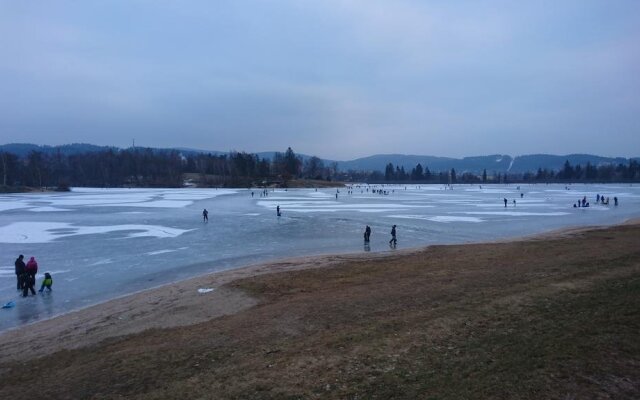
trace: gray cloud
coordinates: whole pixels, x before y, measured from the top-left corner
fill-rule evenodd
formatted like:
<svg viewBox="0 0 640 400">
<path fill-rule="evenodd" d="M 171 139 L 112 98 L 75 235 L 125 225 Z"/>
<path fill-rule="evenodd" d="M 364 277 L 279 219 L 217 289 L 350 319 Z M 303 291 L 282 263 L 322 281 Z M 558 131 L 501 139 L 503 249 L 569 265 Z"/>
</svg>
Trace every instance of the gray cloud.
<svg viewBox="0 0 640 400">
<path fill-rule="evenodd" d="M 314 2 L 282 1 L 162 2 L 58 2 L 35 5 L 25 2 L 5 2 L 0 5 L 0 74 L 0 132 L 3 142 L 31 142 L 49 144 L 80 142 L 126 146 L 135 138 L 138 144 L 152 146 L 182 146 L 221 150 L 267 151 L 292 147 L 297 151 L 329 158 L 344 159 L 375 153 L 392 152 L 458 156 L 499 152 L 512 154 L 589 152 L 607 155 L 637 156 L 640 103 L 639 67 L 640 3 L 629 1 L 504 2 L 336 1 Z"/>
</svg>

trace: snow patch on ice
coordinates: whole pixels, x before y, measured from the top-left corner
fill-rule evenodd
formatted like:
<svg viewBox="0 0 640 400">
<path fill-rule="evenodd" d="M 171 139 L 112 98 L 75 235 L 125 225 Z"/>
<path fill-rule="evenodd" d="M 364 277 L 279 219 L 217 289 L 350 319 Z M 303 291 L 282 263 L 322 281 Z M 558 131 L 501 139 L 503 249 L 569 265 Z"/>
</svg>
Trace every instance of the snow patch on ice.
<svg viewBox="0 0 640 400">
<path fill-rule="evenodd" d="M 348 204 L 331 202 L 315 201 L 274 202 L 272 201 L 258 201 L 257 205 L 274 210 L 279 204 L 282 211 L 294 211 L 298 212 L 304 209 L 316 211 L 349 211 L 370 212 L 375 209 L 377 213 L 380 210 L 396 210 L 422 208 L 431 208 L 435 206 L 431 205 L 422 205 L 391 203 L 364 203 Z"/>
<path fill-rule="evenodd" d="M 72 211 L 72 210 L 46 206 L 41 207 L 31 208 L 27 211 L 38 212 L 59 212 Z"/>
<path fill-rule="evenodd" d="M 16 209 L 28 208 L 28 206 L 25 202 L 12 200 L 8 201 L 7 201 L 3 199 L 1 200 L 0 201 L 0 212 L 2 211 L 6 211 Z"/>
<path fill-rule="evenodd" d="M 90 265 L 90 266 L 94 266 L 108 264 L 113 263 L 113 260 L 111 259 L 104 259 L 95 262 L 91 264 Z"/>
<path fill-rule="evenodd" d="M 322 212 L 338 212 L 345 211 L 365 213 L 371 213 L 390 212 L 388 211 L 396 212 L 403 211 L 403 208 L 365 208 L 361 209 L 355 208 L 351 209 L 345 208 L 297 208 L 290 208 L 282 209 L 281 207 L 281 212 L 285 213 L 286 212 L 312 213 L 315 212 L 321 213 Z"/>
<path fill-rule="evenodd" d="M 159 208 L 183 208 L 193 204 L 193 201 L 166 200 L 165 200 L 156 200 L 152 201 L 145 202 L 125 203 L 96 204 L 96 206 L 105 207 L 136 207 Z"/>
<path fill-rule="evenodd" d="M 414 215 L 390 215 L 387 217 L 394 218 L 414 219 L 425 220 L 442 223 L 459 222 L 466 222 L 477 223 L 484 222 L 484 220 L 480 218 L 474 217 L 448 216 L 436 216 Z"/>
<path fill-rule="evenodd" d="M 564 212 L 550 212 L 546 213 L 538 212 L 529 212 L 507 211 L 501 211 L 491 212 L 487 211 L 485 212 L 459 212 L 459 213 L 471 215 L 495 215 L 518 216 L 558 216 L 567 215 L 570 213 Z"/>
<path fill-rule="evenodd" d="M 149 252 L 146 253 L 146 255 L 155 255 L 167 253 L 174 252 L 177 250 L 165 249 L 165 250 L 161 250 Z"/>
<path fill-rule="evenodd" d="M 53 276 L 57 275 L 71 272 L 71 270 L 49 270 L 44 272 L 48 272 Z"/>
<path fill-rule="evenodd" d="M 143 237 L 147 236 L 161 238 L 176 237 L 191 230 L 186 230 L 154 225 L 137 225 L 133 224 L 102 226 L 77 226 L 70 223 L 50 222 L 18 222 L 0 227 L 0 243 L 46 243 L 63 237 L 77 235 L 99 234 L 120 231 L 135 231 L 126 235 L 129 237 Z"/>
</svg>

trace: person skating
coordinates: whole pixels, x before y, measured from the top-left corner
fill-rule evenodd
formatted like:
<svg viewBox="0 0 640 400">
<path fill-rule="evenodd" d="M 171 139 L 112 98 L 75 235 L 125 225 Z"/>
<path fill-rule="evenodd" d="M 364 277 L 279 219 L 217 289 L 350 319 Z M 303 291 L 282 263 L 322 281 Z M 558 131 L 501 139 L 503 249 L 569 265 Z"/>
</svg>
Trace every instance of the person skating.
<svg viewBox="0 0 640 400">
<path fill-rule="evenodd" d="M 389 244 L 394 246 L 397 244 L 396 231 L 396 225 L 394 225 L 392 226 L 391 235 L 392 237 L 390 241 L 389 240 Z"/>
<path fill-rule="evenodd" d="M 208 222 L 208 212 L 205 208 L 202 213 L 203 217 L 203 222 Z"/>
<path fill-rule="evenodd" d="M 24 255 L 19 255 L 19 256 L 15 261 L 15 272 L 17 280 L 17 290 L 22 290 L 23 288 L 23 279 L 25 272 L 25 264 L 23 260 L 24 259 Z"/>
</svg>

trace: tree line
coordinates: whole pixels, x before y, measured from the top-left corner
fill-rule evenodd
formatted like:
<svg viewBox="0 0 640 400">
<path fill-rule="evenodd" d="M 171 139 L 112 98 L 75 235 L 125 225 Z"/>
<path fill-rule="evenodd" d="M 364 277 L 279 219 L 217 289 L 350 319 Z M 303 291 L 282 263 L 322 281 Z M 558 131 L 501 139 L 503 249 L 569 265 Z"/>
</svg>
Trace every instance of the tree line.
<svg viewBox="0 0 640 400">
<path fill-rule="evenodd" d="M 223 186 L 232 187 L 259 186 L 275 184 L 286 186 L 290 179 L 334 180 L 378 183 L 382 182 L 451 183 L 561 182 L 640 182 L 640 164 L 635 160 L 630 160 L 628 165 L 571 165 L 567 160 L 561 170 L 557 171 L 540 168 L 536 171 L 518 174 L 483 171 L 480 175 L 468 172 L 458 173 L 454 170 L 431 172 L 427 166 L 418 164 L 409 172 L 404 167 L 387 164 L 384 171 L 338 171 L 337 164 L 326 165 L 320 158 L 314 156 L 303 159 L 290 148 L 282 153 L 276 153 L 271 159 L 261 158 L 255 154 L 240 152 L 232 152 L 227 154 L 183 153 L 173 150 L 160 150 L 148 148 L 131 148 L 119 150 L 115 149 L 67 155 L 60 152 L 48 153 L 33 151 L 23 158 L 9 152 L 0 152 L 0 184 L 5 187 L 54 187 L 65 188 L 71 186 L 117 187 L 135 186 L 140 187 L 182 187 L 187 180 L 192 180 L 201 186 Z"/>
<path fill-rule="evenodd" d="M 182 187 L 187 179 L 191 179 L 203 186 L 222 186 L 235 187 L 273 183 L 285 184 L 289 179 L 298 178 L 332 180 L 337 173 L 336 165 L 326 166 L 319 157 L 311 157 L 305 160 L 297 156 L 290 147 L 283 153 L 276 152 L 272 159 L 261 158 L 256 155 L 243 152 L 234 152 L 219 155 L 200 153 L 184 154 L 175 150 L 160 150 L 148 148 L 131 148 L 119 150 L 113 149 L 68 155 L 63 154 L 59 151 L 52 153 L 33 151 L 23 158 L 9 152 L 0 152 L 0 185 L 7 187 L 50 187 L 67 188 L 71 186 L 116 187 L 134 186 L 139 187 Z"/>
<path fill-rule="evenodd" d="M 630 159 L 628 165 L 622 164 L 615 165 L 611 164 L 606 164 L 595 166 L 589 162 L 584 166 L 578 164 L 574 166 L 567 160 L 561 170 L 557 171 L 540 168 L 535 172 L 516 173 L 498 172 L 487 173 L 486 169 L 479 175 L 467 172 L 458 175 L 454 169 L 432 173 L 428 168 L 418 164 L 409 172 L 405 171 L 404 167 L 395 166 L 391 163 L 387 164 L 383 175 L 379 173 L 370 175 L 368 180 L 394 182 L 411 181 L 429 183 L 503 183 L 512 182 L 535 183 L 594 182 L 640 182 L 640 162 Z"/>
</svg>

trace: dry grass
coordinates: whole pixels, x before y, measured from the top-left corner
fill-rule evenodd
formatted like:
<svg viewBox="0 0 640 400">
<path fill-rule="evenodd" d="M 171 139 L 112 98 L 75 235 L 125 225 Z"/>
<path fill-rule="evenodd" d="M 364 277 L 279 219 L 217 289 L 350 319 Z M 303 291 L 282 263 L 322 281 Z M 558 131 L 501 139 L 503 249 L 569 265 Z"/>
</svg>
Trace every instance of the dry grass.
<svg viewBox="0 0 640 400">
<path fill-rule="evenodd" d="M 396 256 L 348 261 L 331 267 L 258 276 L 232 282 L 227 288 L 247 292 L 261 300 L 255 307 L 191 326 L 153 330 L 104 341 L 91 347 L 63 351 L 37 359 L 26 353 L 24 362 L 1 362 L 0 398 L 25 398 L 40 395 L 50 398 L 89 399 L 255 398 L 294 399 L 302 398 L 343 399 L 459 399 L 463 398 L 556 399 L 606 398 L 629 399 L 640 398 L 640 225 L 630 225 L 578 233 L 573 236 L 506 243 L 431 247 L 425 250 Z"/>
</svg>

